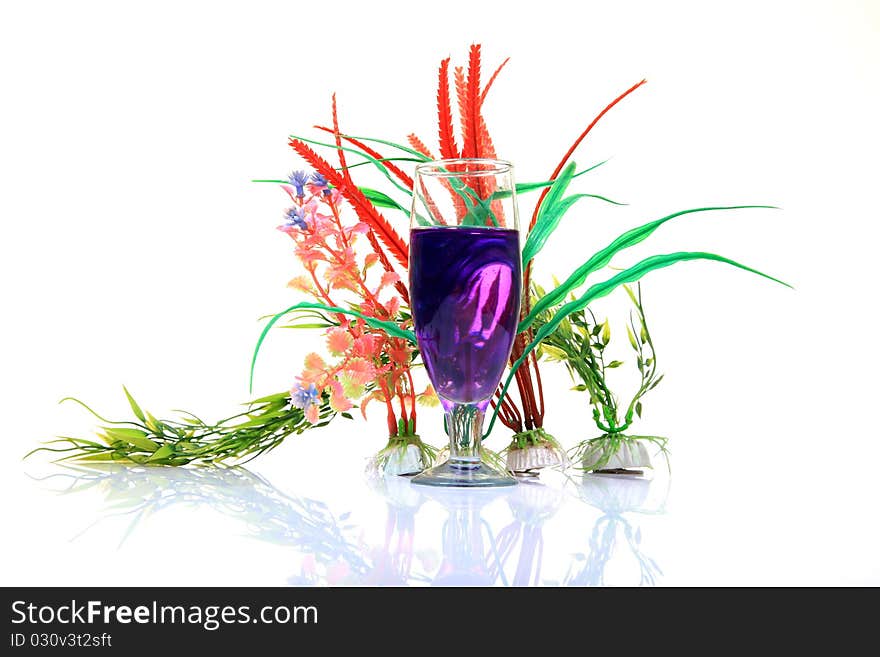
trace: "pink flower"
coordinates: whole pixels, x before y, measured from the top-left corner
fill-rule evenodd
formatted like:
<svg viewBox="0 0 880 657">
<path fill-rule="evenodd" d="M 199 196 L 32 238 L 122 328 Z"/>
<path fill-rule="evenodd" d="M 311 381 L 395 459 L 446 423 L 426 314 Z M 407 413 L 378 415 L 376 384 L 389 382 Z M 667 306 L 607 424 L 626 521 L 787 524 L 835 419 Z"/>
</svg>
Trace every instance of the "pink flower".
<svg viewBox="0 0 880 657">
<path fill-rule="evenodd" d="M 343 354 L 351 348 L 354 342 L 348 330 L 341 327 L 334 327 L 327 332 L 327 345 L 331 354 L 338 356 Z"/>
<path fill-rule="evenodd" d="M 353 226 L 346 229 L 350 237 L 353 234 L 367 234 L 371 230 L 368 224 L 363 222 L 359 222 Z"/>
<path fill-rule="evenodd" d="M 305 416 L 306 420 L 312 424 L 316 424 L 319 419 L 319 407 L 316 405 L 311 405 L 306 409 Z"/>
<path fill-rule="evenodd" d="M 386 271 L 382 275 L 381 281 L 376 293 L 388 286 L 393 285 L 400 280 L 400 276 L 395 272 Z"/>
<path fill-rule="evenodd" d="M 391 348 L 387 349 L 387 353 L 396 364 L 407 364 L 410 360 L 410 352 L 408 348 L 404 347 L 399 347 L 395 348 Z"/>
<path fill-rule="evenodd" d="M 347 289 L 356 292 L 359 290 L 357 283 L 358 275 L 347 263 L 337 263 L 329 266 L 325 273 L 325 278 L 330 284 L 332 288 L 341 289 Z"/>
<path fill-rule="evenodd" d="M 305 368 L 300 379 L 306 383 L 316 384 L 320 387 L 323 387 L 323 382 L 326 377 L 326 371 L 327 365 L 318 353 L 310 353 L 305 357 L 304 366 Z"/>
<path fill-rule="evenodd" d="M 310 279 L 305 276 L 296 276 L 287 283 L 287 287 L 310 294 L 314 294 L 314 287 Z"/>
<path fill-rule="evenodd" d="M 305 244 L 299 244 L 298 242 L 295 252 L 297 257 L 307 269 L 313 269 L 317 263 L 325 260 L 325 256 L 318 248 Z"/>
<path fill-rule="evenodd" d="M 372 381 L 376 374 L 375 366 L 364 358 L 353 358 L 348 362 L 344 368 L 344 372 L 348 375 L 352 382 L 359 385 L 364 385 Z"/>
<path fill-rule="evenodd" d="M 400 307 L 400 298 L 395 295 L 385 304 L 385 308 L 391 317 L 395 317 Z"/>
<path fill-rule="evenodd" d="M 375 336 L 367 334 L 354 339 L 354 346 L 353 350 L 355 355 L 368 358 L 378 356 L 378 352 L 381 345 L 380 341 Z"/>
<path fill-rule="evenodd" d="M 336 380 L 332 380 L 330 383 L 331 392 L 330 397 L 330 405 L 332 409 L 338 412 L 344 412 L 350 410 L 352 407 L 352 403 L 345 396 L 342 384 Z"/>
</svg>

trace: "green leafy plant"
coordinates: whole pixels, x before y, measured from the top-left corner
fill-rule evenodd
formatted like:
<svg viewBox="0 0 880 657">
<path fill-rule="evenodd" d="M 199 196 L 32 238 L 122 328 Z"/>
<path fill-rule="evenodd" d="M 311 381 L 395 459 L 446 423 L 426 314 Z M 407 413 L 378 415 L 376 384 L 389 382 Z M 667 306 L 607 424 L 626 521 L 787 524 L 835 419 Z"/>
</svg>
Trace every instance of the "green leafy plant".
<svg viewBox="0 0 880 657">
<path fill-rule="evenodd" d="M 708 207 L 679 211 L 626 232 L 589 258 L 568 277 L 564 282 L 542 296 L 518 327 L 521 334 L 534 329 L 534 336 L 522 351 L 522 355 L 513 363 L 501 389 L 501 397 L 506 394 L 518 368 L 523 365 L 532 352 L 557 330 L 570 315 L 584 310 L 594 301 L 607 295 L 622 285 L 636 282 L 648 273 L 682 262 L 697 260 L 706 260 L 724 263 L 771 280 L 787 287 L 792 287 L 781 280 L 725 257 L 707 252 L 678 252 L 648 257 L 603 281 L 593 284 L 579 297 L 572 292 L 585 284 L 589 276 L 609 264 L 616 254 L 643 241 L 662 225 L 674 218 L 690 214 L 724 210 L 768 208 L 773 206 L 748 205 Z M 498 411 L 497 406 L 486 431 L 486 438 L 492 430 Z M 542 323 L 538 328 L 533 326 L 540 316 Z M 568 295 L 572 295 L 568 302 L 562 303 Z"/>
<path fill-rule="evenodd" d="M 577 384 L 573 389 L 587 393 L 593 419 L 601 435 L 593 439 L 581 441 L 572 451 L 572 460 L 576 462 L 586 460 L 592 470 L 602 469 L 619 449 L 622 442 L 640 440 L 653 443 L 666 455 L 667 438 L 655 436 L 632 436 L 625 433 L 643 413 L 643 398 L 661 382 L 664 375 L 658 372 L 655 346 L 649 330 L 642 299 L 641 283 L 635 291 L 628 285 L 622 286 L 633 305 L 626 328 L 628 342 L 634 353 L 636 367 L 639 373 L 639 385 L 624 406 L 608 382 L 608 373 L 626 364 L 621 360 L 607 358 L 606 352 L 612 338 L 609 319 L 600 322 L 589 308 L 574 312 L 559 323 L 557 329 L 548 335 L 538 348 L 541 357 L 562 363 Z M 538 329 L 548 321 L 550 313 L 546 311 L 536 317 L 534 326 Z M 547 295 L 539 285 L 533 284 L 534 297 L 539 300 Z"/>
<path fill-rule="evenodd" d="M 159 419 L 140 407 L 128 390 L 124 390 L 135 419 L 119 421 L 107 420 L 77 398 L 66 398 L 61 402 L 72 401 L 84 407 L 105 425 L 98 428 L 99 442 L 81 438 L 62 436 L 29 453 L 48 452 L 62 454 L 59 460 L 114 461 L 153 465 L 220 464 L 228 460 L 245 462 L 277 447 L 287 436 L 304 433 L 308 428 L 326 426 L 337 414 L 330 406 L 326 394 L 319 404 L 319 423 L 309 424 L 303 410 L 291 405 L 289 393 L 272 394 L 249 402 L 246 410 L 211 424 L 186 411 L 179 411 L 183 417 L 173 420 Z M 338 414 L 351 420 L 348 413 Z"/>
</svg>

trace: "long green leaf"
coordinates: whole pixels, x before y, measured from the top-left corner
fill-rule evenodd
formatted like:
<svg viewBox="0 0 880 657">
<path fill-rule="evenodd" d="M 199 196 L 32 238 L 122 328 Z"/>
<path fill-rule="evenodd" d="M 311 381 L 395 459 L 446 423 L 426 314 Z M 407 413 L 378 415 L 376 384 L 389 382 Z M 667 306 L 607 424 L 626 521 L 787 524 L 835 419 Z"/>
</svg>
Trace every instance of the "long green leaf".
<svg viewBox="0 0 880 657">
<path fill-rule="evenodd" d="M 122 387 L 130 405 L 131 409 L 135 416 L 143 422 L 145 422 L 146 418 L 142 410 L 136 402 L 125 386 Z"/>
<path fill-rule="evenodd" d="M 160 447 L 148 458 L 148 462 L 153 462 L 165 459 L 169 457 L 174 455 L 174 447 L 170 444 L 165 444 Z"/>
<path fill-rule="evenodd" d="M 561 306 L 546 324 L 537 331 L 532 341 L 527 345 L 522 354 L 512 365 L 501 391 L 502 401 L 516 372 L 532 351 L 548 336 L 571 314 L 587 307 L 591 302 L 608 294 L 621 285 L 637 281 L 651 271 L 669 266 L 678 262 L 701 259 L 722 262 L 766 278 L 790 288 L 793 286 L 774 277 L 722 256 L 705 252 L 678 252 L 669 254 L 651 256 L 624 270 L 607 280 L 592 286 L 580 297 Z M 494 425 L 501 403 L 497 404 L 484 437 L 489 435 Z"/>
<path fill-rule="evenodd" d="M 114 439 L 125 441 L 144 451 L 152 452 L 156 451 L 159 447 L 157 443 L 146 437 L 147 433 L 136 429 L 120 428 L 104 428 L 107 435 Z"/>
<path fill-rule="evenodd" d="M 557 181 L 553 180 L 552 181 L 519 183 L 515 185 L 516 193 L 520 194 L 552 186 Z M 609 161 L 606 159 L 585 169 L 574 174 L 571 179 L 579 177 L 603 165 Z M 509 198 L 511 194 L 510 190 L 495 191 L 489 200 L 504 199 Z M 608 201 L 615 204 L 624 205 L 599 196 L 594 197 Z"/>
<path fill-rule="evenodd" d="M 307 323 L 305 324 L 291 324 L 287 325 L 279 326 L 279 328 L 286 329 L 324 329 L 333 326 L 333 324 Z"/>
<path fill-rule="evenodd" d="M 383 192 L 367 187 L 359 187 L 360 190 L 374 206 L 399 210 L 408 214 L 409 211 Z"/>
<path fill-rule="evenodd" d="M 75 402 L 84 408 L 95 417 L 105 423 L 121 425 L 126 424 L 133 424 L 128 421 L 112 421 L 105 418 L 99 414 L 86 404 L 77 398 L 71 397 L 66 397 L 59 400 L 59 404 L 69 401 Z"/>
<path fill-rule="evenodd" d="M 559 208 L 563 201 L 564 194 L 571 181 L 576 169 L 576 162 L 570 162 L 563 170 L 553 183 L 543 200 L 539 208 L 535 224 L 530 231 L 523 252 L 523 266 L 527 264 L 541 248 L 552 231 L 556 226 L 561 215 L 572 205 L 574 201 L 568 203 L 564 208 Z"/>
<path fill-rule="evenodd" d="M 419 159 L 408 157 L 384 157 L 382 158 L 377 158 L 377 162 L 411 162 L 420 163 L 424 161 L 423 157 Z M 351 169 L 371 164 L 369 161 L 357 162 L 359 163 L 350 164 L 345 167 L 335 167 L 339 170 Z"/>
<path fill-rule="evenodd" d="M 607 199 L 588 194 L 576 194 L 564 198 L 543 214 L 542 221 L 537 223 L 526 239 L 522 254 L 523 267 L 540 252 L 548 239 L 558 226 L 561 219 L 565 214 L 576 202 L 582 198 L 590 197 Z"/>
<path fill-rule="evenodd" d="M 413 344 L 417 343 L 415 334 L 411 331 L 402 328 L 395 323 L 366 316 L 358 311 L 311 302 L 301 302 L 290 307 L 272 317 L 262 331 L 255 348 L 251 363 L 249 385 L 249 392 L 253 389 L 254 370 L 260 348 L 268 333 L 278 320 L 291 312 L 302 309 L 317 309 L 333 313 L 339 313 L 359 318 L 365 321 L 369 326 L 384 331 L 388 336 L 405 339 Z"/>
<path fill-rule="evenodd" d="M 540 208 L 536 224 L 540 223 L 542 215 L 546 213 L 552 206 L 561 201 L 571 181 L 576 170 L 576 164 L 572 160 L 563 170 L 553 183 L 543 201 Z"/>
<path fill-rule="evenodd" d="M 386 145 L 407 153 L 417 158 L 423 162 L 430 161 L 430 158 L 419 152 L 411 148 L 397 143 L 382 139 L 369 137 L 348 135 L 340 135 L 345 137 L 363 142 L 371 142 Z"/>
<path fill-rule="evenodd" d="M 581 286 L 589 275 L 606 266 L 617 253 L 639 243 L 651 235 L 654 231 L 665 223 L 680 216 L 696 213 L 723 210 L 750 209 L 778 209 L 774 206 L 764 205 L 743 205 L 741 206 L 719 206 L 689 209 L 671 214 L 628 231 L 619 236 L 607 246 L 593 255 L 589 260 L 579 267 L 560 285 L 549 292 L 537 302 L 528 316 L 521 321 L 518 330 L 520 332 L 527 330 L 532 324 L 537 316 L 559 303 L 574 289 Z"/>
</svg>

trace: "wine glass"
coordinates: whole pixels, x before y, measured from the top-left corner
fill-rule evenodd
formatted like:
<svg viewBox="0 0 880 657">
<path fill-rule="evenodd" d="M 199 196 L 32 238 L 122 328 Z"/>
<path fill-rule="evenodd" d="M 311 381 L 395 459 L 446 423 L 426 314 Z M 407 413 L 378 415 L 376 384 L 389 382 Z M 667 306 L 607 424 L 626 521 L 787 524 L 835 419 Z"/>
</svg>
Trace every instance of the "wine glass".
<svg viewBox="0 0 880 657">
<path fill-rule="evenodd" d="M 484 416 L 508 362 L 517 331 L 522 291 L 522 270 L 515 189 L 511 163 L 489 159 L 449 159 L 422 163 L 416 166 L 411 217 L 409 270 L 411 307 L 419 349 L 429 377 L 445 410 L 445 424 L 449 439 L 449 460 L 412 478 L 414 485 L 483 487 L 515 485 L 516 481 L 506 470 L 483 461 L 481 445 Z"/>
</svg>

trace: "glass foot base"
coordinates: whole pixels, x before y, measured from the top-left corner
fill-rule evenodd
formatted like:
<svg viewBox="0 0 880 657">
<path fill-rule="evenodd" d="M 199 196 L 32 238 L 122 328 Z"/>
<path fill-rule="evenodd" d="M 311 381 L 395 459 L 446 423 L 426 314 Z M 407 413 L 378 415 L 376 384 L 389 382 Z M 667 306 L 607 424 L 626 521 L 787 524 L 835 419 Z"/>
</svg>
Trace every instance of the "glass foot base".
<svg viewBox="0 0 880 657">
<path fill-rule="evenodd" d="M 412 484 L 442 487 L 495 487 L 512 486 L 518 483 L 514 477 L 505 471 L 497 470 L 484 462 L 476 461 L 454 461 L 450 459 L 443 463 L 419 474 L 411 479 Z"/>
</svg>

